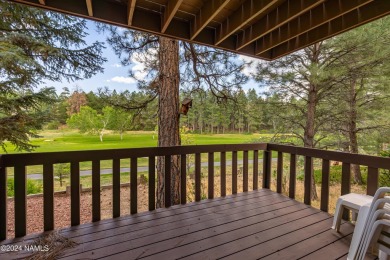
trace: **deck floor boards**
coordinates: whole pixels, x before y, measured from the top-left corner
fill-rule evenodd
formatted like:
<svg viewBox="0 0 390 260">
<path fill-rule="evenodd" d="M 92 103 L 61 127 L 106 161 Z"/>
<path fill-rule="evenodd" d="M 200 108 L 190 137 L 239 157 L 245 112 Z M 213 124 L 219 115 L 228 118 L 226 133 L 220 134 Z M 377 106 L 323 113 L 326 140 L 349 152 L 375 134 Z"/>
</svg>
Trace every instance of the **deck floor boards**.
<svg viewBox="0 0 390 260">
<path fill-rule="evenodd" d="M 163 209 L 82 225 L 61 230 L 61 234 L 75 241 L 78 245 L 74 248 L 66 250 L 59 258 L 64 259 L 132 259 L 241 259 L 346 259 L 353 231 L 353 225 L 346 223 L 342 225 L 340 234 L 331 230 L 332 216 L 279 194 L 263 189 L 220 198 Z M 35 239 L 38 235 L 32 235 L 19 239 L 4 241 L 0 245 L 9 244 L 24 245 Z M 2 253 L 0 259 L 10 259 L 27 257 L 27 253 L 11 254 Z M 372 259 L 372 255 L 367 258 Z"/>
</svg>

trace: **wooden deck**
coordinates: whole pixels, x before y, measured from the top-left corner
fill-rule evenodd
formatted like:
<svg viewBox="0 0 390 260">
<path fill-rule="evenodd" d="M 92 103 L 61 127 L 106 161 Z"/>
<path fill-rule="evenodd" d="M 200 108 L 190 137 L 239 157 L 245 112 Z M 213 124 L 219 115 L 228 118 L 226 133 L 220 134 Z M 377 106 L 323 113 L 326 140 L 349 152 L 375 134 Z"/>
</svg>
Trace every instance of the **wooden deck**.
<svg viewBox="0 0 390 260">
<path fill-rule="evenodd" d="M 178 259 L 182 258 L 191 259 L 298 259 L 346 259 L 354 226 L 345 222 L 341 228 L 341 234 L 330 229 L 333 217 L 328 214 L 271 191 L 264 189 L 220 198 L 163 209 L 77 226 L 62 230 L 62 234 L 76 242 L 77 246 L 64 252 L 59 259 Z M 0 259 L 24 258 L 26 253 L 6 254 L 0 251 Z M 33 239 L 31 235 L 17 244 L 24 245 Z M 12 240 L 1 242 L 0 245 L 11 244 Z"/>
</svg>

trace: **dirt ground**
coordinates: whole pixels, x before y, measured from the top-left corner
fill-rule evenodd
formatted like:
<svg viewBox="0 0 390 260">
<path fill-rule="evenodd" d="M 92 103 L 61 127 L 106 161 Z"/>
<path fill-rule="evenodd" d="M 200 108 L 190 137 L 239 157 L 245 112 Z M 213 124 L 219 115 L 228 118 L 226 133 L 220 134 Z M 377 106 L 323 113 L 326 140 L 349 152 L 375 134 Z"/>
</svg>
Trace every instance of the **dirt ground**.
<svg viewBox="0 0 390 260">
<path fill-rule="evenodd" d="M 43 232 L 43 197 L 28 197 L 27 202 L 27 234 Z M 55 229 L 58 229 L 70 226 L 70 196 L 65 194 L 55 195 L 54 201 L 55 211 Z M 81 223 L 87 223 L 91 222 L 92 216 L 92 196 L 91 192 L 83 192 L 81 195 Z M 108 219 L 112 217 L 112 189 L 105 189 L 101 191 L 101 213 L 102 219 Z M 145 185 L 138 185 L 138 212 L 148 211 L 148 187 Z M 130 214 L 130 187 L 121 187 L 121 216 Z M 14 202 L 12 199 L 8 201 L 8 238 L 14 238 Z M 340 185 L 335 185 L 330 187 L 330 199 L 329 212 L 333 214 L 338 196 L 340 196 Z M 193 179 L 189 179 L 187 184 L 188 202 L 195 200 L 194 199 Z M 296 195 L 296 201 L 303 201 L 303 183 L 297 180 Z M 201 187 L 202 193 L 202 199 L 207 198 L 207 178 L 202 178 L 202 183 Z M 215 197 L 220 197 L 220 179 L 217 175 L 215 179 Z M 360 186 L 352 185 L 351 191 L 358 193 L 365 193 L 365 189 Z M 227 195 L 231 194 L 231 188 L 232 184 L 231 175 L 227 177 Z M 242 174 L 238 178 L 238 192 L 242 192 L 243 184 Z M 312 202 L 313 207 L 319 208 L 320 204 L 320 199 Z M 251 175 L 249 178 L 249 190 L 253 189 Z M 275 183 L 273 180 L 271 189 L 275 191 Z M 316 190 L 320 196 L 320 185 Z M 289 190 L 284 190 L 283 194 L 287 195 Z M 261 187 L 261 180 L 258 185 Z M 288 187 L 288 182 L 284 186 Z"/>
</svg>

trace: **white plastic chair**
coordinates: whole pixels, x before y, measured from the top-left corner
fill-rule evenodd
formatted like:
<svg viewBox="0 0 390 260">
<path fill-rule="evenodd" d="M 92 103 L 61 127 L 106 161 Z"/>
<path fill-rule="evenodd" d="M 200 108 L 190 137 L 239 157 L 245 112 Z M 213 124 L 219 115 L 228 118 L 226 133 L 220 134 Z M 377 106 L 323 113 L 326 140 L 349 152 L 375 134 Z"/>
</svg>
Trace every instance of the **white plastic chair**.
<svg viewBox="0 0 390 260">
<path fill-rule="evenodd" d="M 389 196 L 384 198 L 376 199 L 373 203 L 369 203 L 362 206 L 360 209 L 358 217 L 353 235 L 347 259 L 352 260 L 360 259 L 364 259 L 365 254 L 368 248 L 370 242 L 369 235 L 374 225 L 374 222 L 390 213 L 389 206 L 390 200 Z M 374 200 L 375 198 L 378 196 L 374 196 Z"/>
<path fill-rule="evenodd" d="M 373 224 L 371 228 L 365 244 L 362 248 L 360 252 L 361 259 L 364 259 L 364 257 L 366 253 L 369 246 L 371 245 L 373 246 L 378 245 L 379 251 L 379 258 L 380 260 L 385 259 L 387 260 L 390 253 L 390 249 L 388 245 L 390 244 L 390 238 L 386 235 L 381 232 L 385 230 L 388 234 L 390 227 L 390 220 L 388 219 L 389 215 L 385 214 L 386 218 L 381 218 L 372 223 Z"/>
<path fill-rule="evenodd" d="M 352 217 L 353 215 L 353 220 L 356 220 L 356 214 L 358 214 L 360 210 L 363 205 L 370 204 L 374 201 L 385 196 L 386 193 L 390 192 L 390 187 L 380 187 L 376 192 L 374 196 L 352 193 L 340 196 L 337 201 L 332 228 L 339 232 L 341 222 L 342 214 L 345 209 L 349 209 L 353 212 Z"/>
</svg>

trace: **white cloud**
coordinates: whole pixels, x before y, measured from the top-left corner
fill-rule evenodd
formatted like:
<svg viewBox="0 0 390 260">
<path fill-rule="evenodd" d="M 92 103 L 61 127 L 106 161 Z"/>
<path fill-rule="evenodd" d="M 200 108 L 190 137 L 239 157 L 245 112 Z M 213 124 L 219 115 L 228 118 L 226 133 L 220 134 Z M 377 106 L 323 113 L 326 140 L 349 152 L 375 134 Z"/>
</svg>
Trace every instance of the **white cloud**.
<svg viewBox="0 0 390 260">
<path fill-rule="evenodd" d="M 123 66 L 122 65 L 117 63 L 113 64 L 112 63 L 111 67 L 119 68 Z"/>
<path fill-rule="evenodd" d="M 133 78 L 129 77 L 117 76 L 112 78 L 111 79 L 107 81 L 110 82 L 114 82 L 128 84 L 133 84 L 138 82 Z"/>
</svg>

